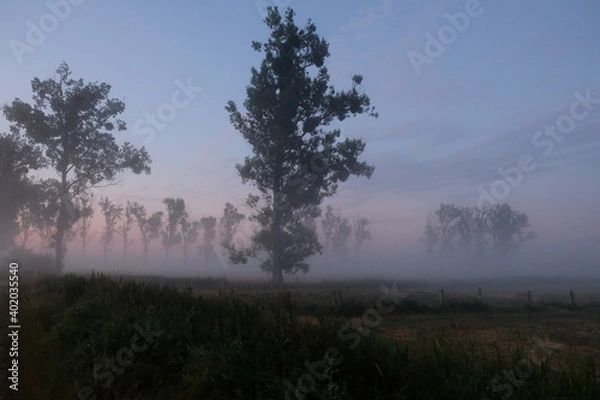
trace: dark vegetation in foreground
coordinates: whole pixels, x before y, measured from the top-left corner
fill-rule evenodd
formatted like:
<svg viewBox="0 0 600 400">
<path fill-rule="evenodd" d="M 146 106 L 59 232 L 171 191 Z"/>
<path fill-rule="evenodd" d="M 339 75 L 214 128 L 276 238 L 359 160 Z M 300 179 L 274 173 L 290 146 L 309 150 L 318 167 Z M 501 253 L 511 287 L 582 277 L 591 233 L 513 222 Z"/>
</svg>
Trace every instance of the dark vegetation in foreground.
<svg viewBox="0 0 600 400">
<path fill-rule="evenodd" d="M 21 314 L 22 323 L 21 392 L 26 398 L 49 399 L 302 399 L 495 399 L 508 394 L 515 399 L 599 399 L 600 391 L 593 358 L 572 355 L 557 367 L 545 362 L 533 367 L 527 377 L 511 383 L 506 374 L 514 373 L 528 356 L 519 342 L 509 351 L 491 349 L 473 340 L 466 341 L 442 331 L 409 342 L 387 336 L 376 325 L 363 335 L 352 329 L 343 331 L 345 335 L 342 339 L 337 334 L 352 317 L 362 317 L 369 308 L 375 308 L 377 297 L 347 295 L 342 305 L 336 308 L 331 305 L 331 298 L 310 295 L 303 297 L 295 290 L 290 304 L 280 292 L 259 291 L 222 288 L 201 294 L 194 288 L 192 293 L 167 286 L 114 279 L 100 275 L 89 277 L 68 275 L 61 277 L 46 277 L 23 283 Z M 444 306 L 429 305 L 405 297 L 382 320 L 405 319 L 415 314 L 435 314 L 441 317 L 454 314 L 500 312 L 474 300 L 451 300 Z M 319 364 L 331 347 L 336 351 L 329 369 Z M 568 312 L 599 314 L 597 306 L 591 305 L 592 311 L 580 308 Z M 507 313 L 545 312 L 529 309 L 499 311 Z M 295 393 L 291 386 L 312 391 Z"/>
</svg>

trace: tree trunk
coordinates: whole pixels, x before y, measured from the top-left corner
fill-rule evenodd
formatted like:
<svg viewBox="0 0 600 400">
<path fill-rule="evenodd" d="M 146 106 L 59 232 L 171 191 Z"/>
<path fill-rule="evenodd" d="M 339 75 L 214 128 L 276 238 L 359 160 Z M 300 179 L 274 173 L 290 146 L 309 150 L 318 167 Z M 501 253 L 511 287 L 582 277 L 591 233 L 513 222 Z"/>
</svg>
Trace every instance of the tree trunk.
<svg viewBox="0 0 600 400">
<path fill-rule="evenodd" d="M 273 238 L 272 269 L 272 283 L 273 287 L 278 288 L 283 288 L 283 274 L 281 262 L 282 258 L 281 237 L 281 213 L 277 210 L 275 205 L 274 210 L 274 218 L 272 228 Z"/>
<path fill-rule="evenodd" d="M 55 273 L 60 274 L 64 266 L 64 241 L 66 232 L 68 227 L 69 217 L 66 202 L 68 199 L 67 172 L 63 171 L 61 174 L 61 185 L 59 191 L 60 195 L 59 198 L 60 206 L 57 221 L 57 225 L 55 245 Z"/>
<path fill-rule="evenodd" d="M 278 289 L 283 288 L 283 279 L 282 270 L 281 268 L 277 268 L 276 270 L 275 266 L 272 271 L 272 283 L 273 287 L 278 288 Z"/>
<path fill-rule="evenodd" d="M 60 274 L 64 266 L 64 237 L 66 232 L 67 218 L 66 208 L 64 204 L 64 199 L 60 199 L 61 203 L 59 210 L 59 214 L 57 220 L 57 225 L 55 245 L 55 273 Z"/>
</svg>

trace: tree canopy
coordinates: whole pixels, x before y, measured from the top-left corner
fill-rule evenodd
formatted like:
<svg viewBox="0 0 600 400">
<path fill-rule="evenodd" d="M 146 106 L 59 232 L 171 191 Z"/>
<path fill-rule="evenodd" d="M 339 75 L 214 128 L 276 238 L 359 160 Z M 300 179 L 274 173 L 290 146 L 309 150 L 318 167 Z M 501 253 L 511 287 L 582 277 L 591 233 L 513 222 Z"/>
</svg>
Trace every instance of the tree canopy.
<svg viewBox="0 0 600 400">
<path fill-rule="evenodd" d="M 63 246 L 65 234 L 75 221 L 73 214 L 75 199 L 93 187 L 114 182 L 118 174 L 127 169 L 137 174 L 150 172 L 150 157 L 144 148 L 136 149 L 131 143 L 126 142 L 119 146 L 112 131 L 126 131 L 126 123 L 117 117 L 125 110 L 125 105 L 122 101 L 109 97 L 111 86 L 105 83 L 84 83 L 82 79 L 73 79 L 68 65 L 63 62 L 56 71 L 57 77 L 53 79 L 41 80 L 35 77 L 31 82 L 33 105 L 16 98 L 10 105 L 4 105 L 3 110 L 5 116 L 11 124 L 11 131 L 26 138 L 29 143 L 40 146 L 43 151 L 43 159 L 58 176 L 57 181 L 60 201 L 55 234 L 55 267 L 59 272 L 62 268 L 64 255 Z"/>
<path fill-rule="evenodd" d="M 321 200 L 335 194 L 339 183 L 347 180 L 350 175 L 371 177 L 374 167 L 359 159 L 365 148 L 363 139 L 347 139 L 339 142 L 340 129 L 326 129 L 333 122 L 361 114 L 377 117 L 368 96 L 360 92 L 363 77 L 357 74 L 351 78 L 351 89 L 339 92 L 329 84 L 329 74 L 324 62 L 330 56 L 328 43 L 317 35 L 315 25 L 309 20 L 303 29 L 294 24 L 294 11 L 289 9 L 282 15 L 276 7 L 270 7 L 265 22 L 272 34 L 266 43 L 252 42 L 254 51 L 265 53 L 259 69 L 252 67 L 250 83 L 246 91 L 245 112 L 240 111 L 232 100 L 227 105 L 231 123 L 251 146 L 253 154 L 236 166 L 243 183 L 252 183 L 260 195 L 250 194 L 246 202 L 252 213 L 249 219 L 258 222 L 260 229 L 252 238 L 252 245 L 245 249 L 232 249 L 232 262 L 246 262 L 248 256 L 262 260 L 262 269 L 271 273 L 273 285 L 280 286 L 283 282 L 283 274 L 309 270 L 303 260 L 322 251 L 315 230 L 301 221 L 319 216 Z M 301 237 L 305 241 L 299 249 L 298 244 Z"/>
</svg>

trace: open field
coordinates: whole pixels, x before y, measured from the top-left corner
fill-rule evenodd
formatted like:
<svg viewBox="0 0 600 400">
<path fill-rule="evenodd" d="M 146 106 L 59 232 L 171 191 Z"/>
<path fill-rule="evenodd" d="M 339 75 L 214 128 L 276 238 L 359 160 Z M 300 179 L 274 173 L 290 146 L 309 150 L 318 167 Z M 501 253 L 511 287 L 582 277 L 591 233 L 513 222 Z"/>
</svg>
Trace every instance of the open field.
<svg viewBox="0 0 600 400">
<path fill-rule="evenodd" d="M 365 398 L 386 399 L 600 399 L 600 291 L 592 290 L 596 282 L 586 280 L 576 287 L 574 305 L 564 284 L 545 282 L 545 289 L 532 283 L 531 304 L 524 286 L 508 282 L 397 282 L 370 280 L 289 285 L 285 292 L 269 289 L 264 282 L 229 282 L 225 279 L 201 279 L 148 277 L 64 276 L 60 278 L 25 275 L 21 278 L 22 351 L 21 398 L 54 399 L 296 399 L 361 399 Z M 438 289 L 444 288 L 443 303 Z"/>
</svg>

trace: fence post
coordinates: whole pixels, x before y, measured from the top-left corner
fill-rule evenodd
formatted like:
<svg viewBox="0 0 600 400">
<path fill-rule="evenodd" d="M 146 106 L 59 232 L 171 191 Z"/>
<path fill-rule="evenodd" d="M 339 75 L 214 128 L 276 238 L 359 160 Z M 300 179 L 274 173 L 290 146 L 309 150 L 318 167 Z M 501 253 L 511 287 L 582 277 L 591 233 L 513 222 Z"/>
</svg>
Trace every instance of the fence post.
<svg viewBox="0 0 600 400">
<path fill-rule="evenodd" d="M 444 291 L 445 290 L 441 289 L 439 291 L 439 301 L 440 305 L 443 305 L 444 303 Z"/>
<path fill-rule="evenodd" d="M 477 293 L 480 303 L 482 300 L 482 291 L 480 287 L 477 289 Z"/>
<path fill-rule="evenodd" d="M 527 293 L 528 305 L 531 306 L 531 291 L 528 291 Z"/>
</svg>

